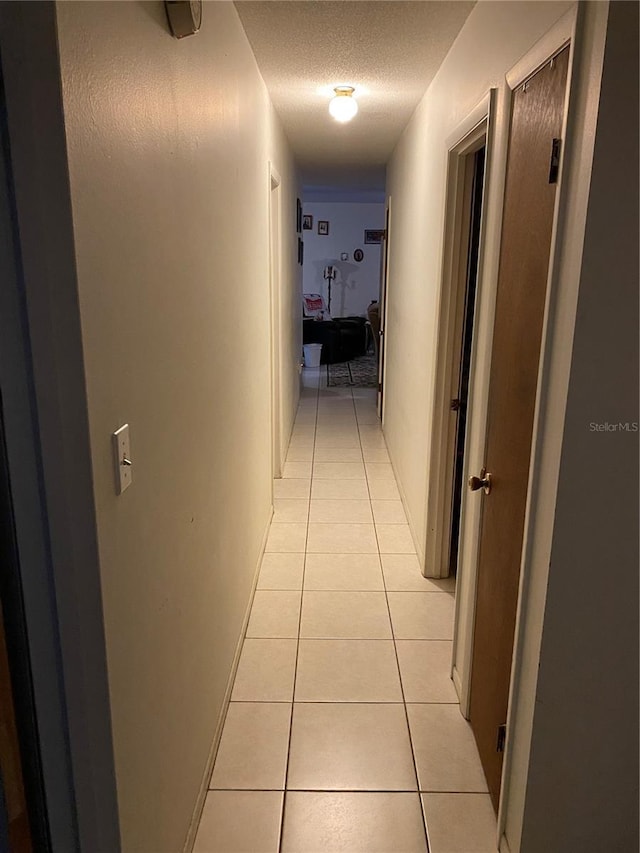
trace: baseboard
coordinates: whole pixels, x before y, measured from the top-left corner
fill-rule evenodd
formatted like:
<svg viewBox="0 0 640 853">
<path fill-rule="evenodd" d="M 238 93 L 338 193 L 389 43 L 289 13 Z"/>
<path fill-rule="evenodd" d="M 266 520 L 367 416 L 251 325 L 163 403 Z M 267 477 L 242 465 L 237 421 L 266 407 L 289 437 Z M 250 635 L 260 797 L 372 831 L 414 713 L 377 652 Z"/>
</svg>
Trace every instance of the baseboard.
<svg viewBox="0 0 640 853">
<path fill-rule="evenodd" d="M 244 617 L 222 705 L 216 725 L 202 781 L 196 802 L 183 849 L 183 853 L 192 853 L 207 794 L 208 788 L 230 701 L 231 695 L 254 599 L 261 564 L 265 549 L 273 514 L 273 506 L 271 509 L 263 536 L 253 580 L 248 604 Z"/>
<path fill-rule="evenodd" d="M 500 837 L 499 848 L 499 853 L 511 853 L 511 849 L 504 834 Z"/>
<path fill-rule="evenodd" d="M 421 546 L 415 531 L 415 527 L 407 502 L 400 478 L 398 476 L 397 469 L 392 456 L 386 443 L 386 436 L 385 439 L 385 444 L 387 447 L 392 468 L 409 528 L 421 569 L 424 565 L 425 556 L 423 542 Z"/>
<path fill-rule="evenodd" d="M 454 665 L 452 672 L 452 679 L 458 697 L 459 703 L 462 695 L 462 681 L 459 673 L 456 667 Z"/>
</svg>

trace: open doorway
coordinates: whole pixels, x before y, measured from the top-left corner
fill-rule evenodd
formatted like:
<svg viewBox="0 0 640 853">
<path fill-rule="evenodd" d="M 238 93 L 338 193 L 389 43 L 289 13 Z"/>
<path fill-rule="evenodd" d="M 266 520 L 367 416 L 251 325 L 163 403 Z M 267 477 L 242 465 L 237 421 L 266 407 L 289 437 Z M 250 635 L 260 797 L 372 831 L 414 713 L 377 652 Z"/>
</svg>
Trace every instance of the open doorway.
<svg viewBox="0 0 640 853">
<path fill-rule="evenodd" d="M 467 156 L 467 168 L 471 181 L 471 192 L 468 231 L 468 240 L 465 291 L 463 306 L 462 332 L 460 344 L 458 379 L 458 393 L 451 399 L 450 408 L 456 415 L 451 519 L 449 549 L 449 574 L 456 576 L 459 545 L 460 519 L 464 470 L 464 455 L 473 334 L 480 240 L 480 228 L 482 211 L 486 148 L 484 144 L 476 152 Z"/>
<path fill-rule="evenodd" d="M 378 322 L 378 329 L 373 332 L 377 339 L 373 342 L 378 361 L 377 408 L 379 418 L 384 422 L 384 379 L 385 357 L 385 337 L 387 294 L 389 265 L 390 241 L 391 198 L 387 197 L 385 212 L 385 227 L 383 235 L 380 263 L 380 288 Z"/>
<path fill-rule="evenodd" d="M 16 104 L 15 79 L 30 80 L 22 64 L 4 54 L 0 85 L 0 363 L 0 615 L 0 850 L 18 852 L 79 849 L 78 804 L 88 788 L 72 776 L 71 749 L 77 745 L 71 726 L 77 712 L 68 684 L 79 682 L 74 660 L 67 660 L 63 679 L 62 640 L 64 616 L 69 617 L 71 596 L 59 582 L 53 555 L 65 535 L 51 536 L 50 507 L 55 503 L 64 515 L 60 493 L 69 481 L 45 475 L 44 446 L 55 447 L 55 455 L 64 458 L 59 444 L 48 431 L 48 415 L 38 396 L 37 381 L 47 388 L 56 387 L 56 402 L 65 400 L 53 350 L 39 337 L 40 361 L 34 353 L 33 335 L 37 316 L 49 332 L 54 324 L 47 309 L 42 314 L 31 299 L 34 283 L 39 295 L 51 306 L 47 277 L 33 277 L 34 252 L 25 253 L 24 245 L 36 245 L 61 294 L 70 280 L 51 259 L 41 241 L 29 242 L 35 222 L 57 236 L 64 231 L 64 206 L 52 158 L 40 163 L 53 183 L 35 180 L 39 188 L 35 205 L 19 170 L 24 156 L 32 169 L 30 139 L 54 140 L 47 152 L 58 150 L 56 132 L 40 133 L 31 114 L 26 144 L 20 117 L 10 122 L 6 80 L 10 80 Z M 54 20 L 46 15 L 38 20 L 39 48 L 46 54 L 46 34 L 55 38 Z M 69 553 L 75 549 L 64 542 L 63 575 L 76 578 L 76 563 Z M 83 647 L 83 663 L 87 665 L 88 636 L 75 622 L 72 643 Z M 100 736 L 82 708 L 82 726 L 97 743 Z M 52 184 L 55 188 L 55 224 L 46 212 Z M 56 381 L 48 382 L 35 372 L 45 361 Z M 74 530 L 82 527 L 83 521 L 70 512 Z M 30 71 L 45 82 L 50 76 L 33 67 Z M 95 756 L 86 757 L 95 779 Z M 56 247 L 58 261 L 64 254 L 61 241 Z M 66 338 L 63 345 L 73 354 L 73 344 Z M 93 707 L 99 703 L 99 693 L 92 692 Z M 59 490 L 50 491 L 53 478 Z M 81 563 L 83 572 L 91 567 Z"/>
<path fill-rule="evenodd" d="M 0 404 L 0 561 L 3 567 L 3 577 L 0 586 L 0 729 L 3 734 L 0 740 L 0 849 L 23 853 L 30 853 L 34 848 L 47 849 L 50 843 L 43 788 L 41 763 L 26 623 L 17 546 L 15 540 L 13 503 L 7 462 L 3 413 Z"/>
<path fill-rule="evenodd" d="M 431 439 L 432 468 L 429 476 L 427 522 L 424 574 L 431 577 L 445 577 L 456 574 L 458 560 L 468 400 L 472 362 L 475 310 L 482 250 L 484 192 L 488 164 L 487 145 L 491 94 L 454 135 L 449 148 L 448 183 L 446 205 L 442 287 L 437 332 L 436 378 Z"/>
</svg>

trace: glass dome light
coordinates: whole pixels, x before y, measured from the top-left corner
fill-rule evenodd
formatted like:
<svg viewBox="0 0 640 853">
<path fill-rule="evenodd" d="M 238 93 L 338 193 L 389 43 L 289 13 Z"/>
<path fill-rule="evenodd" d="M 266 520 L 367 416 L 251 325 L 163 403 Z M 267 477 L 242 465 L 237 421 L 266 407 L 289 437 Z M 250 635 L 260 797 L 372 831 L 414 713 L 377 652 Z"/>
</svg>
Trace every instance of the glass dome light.
<svg viewBox="0 0 640 853">
<path fill-rule="evenodd" d="M 331 100 L 329 104 L 329 111 L 332 117 L 339 122 L 344 123 L 349 121 L 358 113 L 358 105 L 356 101 L 353 97 L 354 87 L 348 86 L 339 86 L 334 89 L 335 95 Z"/>
</svg>

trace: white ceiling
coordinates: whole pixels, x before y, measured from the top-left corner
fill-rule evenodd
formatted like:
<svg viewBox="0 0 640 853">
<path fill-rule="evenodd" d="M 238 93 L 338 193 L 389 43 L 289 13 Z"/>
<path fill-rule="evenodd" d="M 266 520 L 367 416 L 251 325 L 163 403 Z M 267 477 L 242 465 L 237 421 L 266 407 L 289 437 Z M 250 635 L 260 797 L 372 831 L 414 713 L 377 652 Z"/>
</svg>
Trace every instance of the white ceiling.
<svg viewBox="0 0 640 853">
<path fill-rule="evenodd" d="M 384 168 L 400 135 L 475 3 L 464 0 L 422 0 L 415 2 L 372 0 L 236 0 L 235 4 L 273 102 L 298 160 L 305 186 L 384 188 Z M 342 126 L 329 116 L 327 107 L 334 85 L 353 84 L 360 111 L 351 122 Z"/>
</svg>

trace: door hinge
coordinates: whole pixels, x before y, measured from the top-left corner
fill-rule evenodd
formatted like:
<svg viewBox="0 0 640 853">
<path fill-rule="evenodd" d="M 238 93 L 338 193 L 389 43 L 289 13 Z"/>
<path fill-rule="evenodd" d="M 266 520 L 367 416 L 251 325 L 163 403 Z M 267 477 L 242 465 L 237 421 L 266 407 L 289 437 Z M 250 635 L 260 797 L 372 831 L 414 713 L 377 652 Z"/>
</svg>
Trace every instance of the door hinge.
<svg viewBox="0 0 640 853">
<path fill-rule="evenodd" d="M 552 141 L 552 147 L 549 172 L 549 184 L 556 184 L 558 180 L 561 146 L 561 139 L 555 137 Z"/>
<path fill-rule="evenodd" d="M 456 412 L 454 411 L 459 411 L 461 407 L 461 403 L 460 399 L 456 398 L 450 400 L 450 410 Z"/>
<path fill-rule="evenodd" d="M 382 383 L 379 382 L 377 388 L 378 392 L 382 392 Z"/>
<path fill-rule="evenodd" d="M 496 751 L 500 753 L 504 752 L 505 747 L 506 735 L 506 724 L 503 724 L 498 727 L 497 736 Z"/>
</svg>

